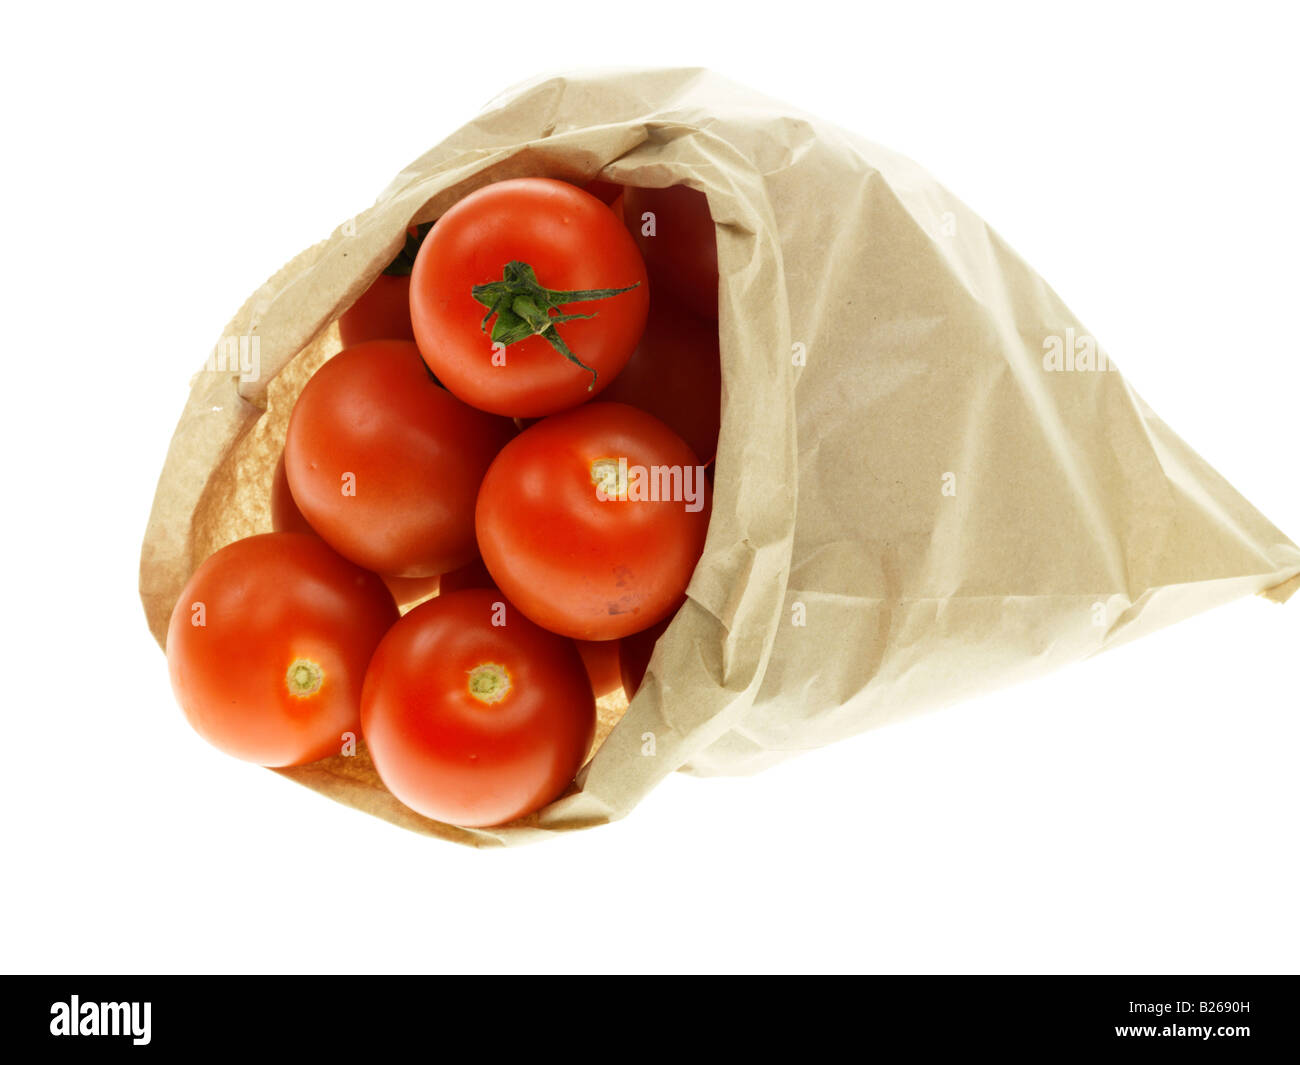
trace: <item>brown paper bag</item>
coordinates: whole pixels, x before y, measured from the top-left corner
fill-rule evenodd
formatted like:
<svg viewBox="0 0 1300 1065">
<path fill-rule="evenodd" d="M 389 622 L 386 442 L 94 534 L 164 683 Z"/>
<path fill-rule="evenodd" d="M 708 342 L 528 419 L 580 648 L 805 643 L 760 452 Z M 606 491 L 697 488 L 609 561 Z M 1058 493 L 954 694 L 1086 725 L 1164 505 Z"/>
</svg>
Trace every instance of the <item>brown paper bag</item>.
<svg viewBox="0 0 1300 1065">
<path fill-rule="evenodd" d="M 1281 602 L 1300 586 L 1300 551 L 1163 424 L 1133 391 L 1052 290 L 976 216 L 911 161 L 704 71 L 674 69 L 552 77 L 519 87 L 400 173 L 376 204 L 298 256 L 255 292 L 223 333 L 260 356 L 255 374 L 208 366 L 195 380 L 165 462 L 142 550 L 140 595 L 159 643 L 185 579 L 222 544 L 269 528 L 268 487 L 293 400 L 311 372 L 340 347 L 335 320 L 399 251 L 407 225 L 433 220 L 472 189 L 510 176 L 535 175 L 656 187 L 683 183 L 705 192 L 717 226 L 724 406 L 711 530 L 684 607 L 666 634 L 632 705 L 604 704 L 600 744 L 572 792 L 521 824 L 463 831 L 418 817 L 384 791 L 364 751 L 283 773 L 327 795 L 406 827 L 476 845 L 522 842 L 623 817 L 668 773 L 740 774 L 904 716 L 1049 671 L 1241 595 L 1262 592 Z"/>
</svg>

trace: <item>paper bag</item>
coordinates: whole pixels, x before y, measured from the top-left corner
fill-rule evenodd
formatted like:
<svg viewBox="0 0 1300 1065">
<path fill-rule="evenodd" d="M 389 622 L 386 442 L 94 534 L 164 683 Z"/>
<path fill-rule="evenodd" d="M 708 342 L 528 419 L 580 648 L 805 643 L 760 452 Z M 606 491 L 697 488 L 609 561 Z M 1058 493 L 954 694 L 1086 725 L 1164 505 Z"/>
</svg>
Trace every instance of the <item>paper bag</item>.
<svg viewBox="0 0 1300 1065">
<path fill-rule="evenodd" d="M 1262 592 L 1281 602 L 1300 586 L 1300 551 L 1155 416 L 1053 291 L 982 221 L 911 161 L 701 69 L 582 73 L 525 83 L 401 172 L 374 205 L 293 260 L 254 293 L 223 332 L 223 343 L 256 353 L 242 368 L 211 358 L 197 376 L 165 462 L 142 550 L 141 596 L 158 642 L 186 578 L 205 557 L 230 540 L 269 529 L 268 488 L 294 399 L 313 369 L 340 348 L 335 320 L 400 250 L 407 225 L 432 221 L 470 191 L 503 178 L 530 175 L 651 187 L 685 184 L 705 193 L 717 228 L 723 415 L 710 534 L 683 607 L 659 646 L 632 705 L 603 702 L 598 746 L 570 793 L 521 823 L 472 831 L 434 823 L 401 806 L 382 786 L 364 751 L 281 772 L 321 793 L 414 830 L 475 845 L 522 842 L 623 817 L 669 773 L 742 774 L 887 722 L 1052 670 L 1235 597 Z"/>
</svg>

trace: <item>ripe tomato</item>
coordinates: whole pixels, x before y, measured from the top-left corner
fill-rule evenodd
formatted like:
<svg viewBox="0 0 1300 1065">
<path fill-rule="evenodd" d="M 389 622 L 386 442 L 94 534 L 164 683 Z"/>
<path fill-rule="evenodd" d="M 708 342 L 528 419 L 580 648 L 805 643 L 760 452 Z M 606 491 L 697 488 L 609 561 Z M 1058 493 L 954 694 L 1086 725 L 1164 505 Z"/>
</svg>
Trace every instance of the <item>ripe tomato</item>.
<svg viewBox="0 0 1300 1065">
<path fill-rule="evenodd" d="M 282 454 L 276 466 L 272 482 L 270 504 L 273 530 L 277 532 L 294 532 L 317 536 L 294 501 L 289 487 Z M 399 606 L 415 602 L 439 591 L 439 576 L 426 577 L 382 577 Z"/>
<path fill-rule="evenodd" d="M 618 640 L 595 641 L 575 640 L 575 645 L 583 661 L 594 696 L 599 698 L 621 688 L 621 679 Z"/>
<path fill-rule="evenodd" d="M 579 652 L 591 683 L 594 695 L 598 698 L 615 690 L 621 686 L 618 656 L 618 641 L 598 641 L 592 642 L 577 640 L 573 641 Z M 442 576 L 440 592 L 444 595 L 467 588 L 496 589 L 496 585 L 480 559 Z"/>
<path fill-rule="evenodd" d="M 316 534 L 294 501 L 289 486 L 285 466 L 284 456 L 282 452 L 273 475 L 270 497 L 270 506 L 273 531 L 300 533 L 315 536 Z"/>
<path fill-rule="evenodd" d="M 673 186 L 664 189 L 626 188 L 624 192 L 624 217 L 645 259 L 655 291 L 666 290 L 677 300 L 701 316 L 716 319 L 718 315 L 718 273 L 715 226 L 704 194 L 685 186 Z M 654 234 L 649 236 L 647 213 L 654 215 Z"/>
<path fill-rule="evenodd" d="M 508 416 L 535 417 L 566 409 L 590 399 L 614 378 L 628 360 L 644 328 L 649 298 L 645 266 L 633 240 L 614 214 L 594 196 L 567 183 L 540 177 L 501 181 L 472 193 L 445 213 L 419 249 L 411 280 L 411 314 L 417 343 L 429 367 L 452 393 L 477 408 Z"/>
<path fill-rule="evenodd" d="M 371 654 L 399 615 L 392 597 L 378 577 L 343 560 L 315 536 L 273 532 L 237 541 L 216 552 L 195 571 L 183 590 L 170 619 L 166 648 L 172 687 L 190 723 L 203 738 L 230 755 L 265 766 L 287 766 L 312 762 L 340 749 L 345 732 L 358 730 L 362 683 Z"/>
<path fill-rule="evenodd" d="M 619 658 L 620 680 L 628 700 L 632 699 L 642 683 L 656 644 L 671 622 L 672 614 L 643 631 L 630 635 L 619 642 Z"/>
<path fill-rule="evenodd" d="M 378 276 L 372 284 L 339 319 L 340 334 L 344 348 L 371 340 L 387 339 L 414 341 L 409 306 L 410 276 L 384 273 Z"/>
<path fill-rule="evenodd" d="M 626 403 L 655 415 L 683 438 L 703 463 L 710 463 L 716 454 L 721 408 L 721 373 L 717 321 L 702 319 L 660 292 L 652 303 L 645 332 L 627 366 L 602 394 L 602 400 Z"/>
<path fill-rule="evenodd" d="M 494 590 L 472 589 L 441 596 L 415 608 L 393 627 L 376 651 L 367 674 L 362 697 L 362 730 L 382 781 L 399 800 L 425 816 L 460 826 L 489 826 L 509 821 L 538 809 L 560 795 L 580 767 L 594 738 L 595 702 L 580 657 L 571 642 L 534 626 Z"/>
<path fill-rule="evenodd" d="M 430 380 L 415 344 L 395 341 L 372 341 L 340 352 L 313 375 L 299 396 L 291 416 L 283 457 L 292 497 L 314 530 L 343 557 L 385 576 L 428 577 L 462 565 L 476 557 L 473 526 L 474 500 L 482 475 L 501 446 L 515 433 L 513 423 L 468 407 Z"/>
<path fill-rule="evenodd" d="M 387 339 L 414 341 L 409 304 L 410 275 L 416 253 L 431 224 L 409 227 L 404 248 L 388 267 L 339 319 L 340 337 L 345 348 L 370 340 Z"/>
<path fill-rule="evenodd" d="M 476 529 L 482 559 L 500 590 L 532 620 L 555 632 L 582 640 L 613 640 L 644 628 L 663 617 L 681 598 L 701 552 L 707 530 L 711 489 L 691 448 L 656 418 L 627 405 L 599 402 L 557 415 L 531 426 L 503 448 L 485 475 L 477 502 Z"/>
</svg>

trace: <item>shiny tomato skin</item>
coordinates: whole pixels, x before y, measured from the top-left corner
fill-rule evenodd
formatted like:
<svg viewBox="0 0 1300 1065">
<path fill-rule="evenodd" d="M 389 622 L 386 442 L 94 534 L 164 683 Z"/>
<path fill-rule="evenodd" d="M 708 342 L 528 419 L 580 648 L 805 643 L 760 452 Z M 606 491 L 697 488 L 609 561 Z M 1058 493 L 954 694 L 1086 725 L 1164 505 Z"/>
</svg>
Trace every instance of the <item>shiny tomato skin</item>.
<svg viewBox="0 0 1300 1065">
<path fill-rule="evenodd" d="M 644 257 L 655 291 L 663 290 L 702 317 L 718 319 L 718 272 L 715 228 L 705 195 L 686 186 L 672 186 L 661 189 L 625 187 L 623 209 L 625 221 Z M 646 234 L 646 212 L 654 214 L 655 226 L 653 237 Z"/>
<path fill-rule="evenodd" d="M 346 348 L 371 340 L 399 340 L 414 341 L 409 302 L 410 275 L 379 274 L 371 285 L 339 319 L 339 327 L 342 344 Z"/>
<path fill-rule="evenodd" d="M 293 500 L 320 537 L 348 560 L 387 577 L 431 577 L 471 561 L 476 555 L 473 527 L 474 500 L 482 475 L 501 446 L 515 434 L 513 422 L 469 408 L 430 379 L 415 344 L 396 341 L 373 341 L 344 350 L 320 367 L 301 392 L 291 415 L 283 457 Z"/>
<path fill-rule="evenodd" d="M 572 642 L 534 626 L 495 590 L 469 589 L 441 596 L 413 609 L 391 630 L 373 656 L 362 693 L 362 728 L 379 776 L 395 797 L 422 815 L 453 825 L 480 827 L 501 824 L 533 812 L 558 797 L 571 782 L 590 748 L 595 729 L 595 702 L 582 662 Z M 473 689 L 495 683 L 495 689 L 476 696 Z"/>
<path fill-rule="evenodd" d="M 613 213 L 594 196 L 565 182 L 541 178 L 521 178 L 496 182 L 469 195 L 445 213 L 420 247 L 411 278 L 411 315 L 417 344 L 432 371 L 453 394 L 478 409 L 515 417 L 538 417 L 588 402 L 616 376 L 630 356 L 644 328 L 649 300 L 647 273 L 635 242 Z M 506 265 L 515 260 L 532 266 L 540 286 L 565 291 L 636 287 L 617 296 L 565 305 L 564 312 L 595 315 L 555 327 L 575 356 L 596 371 L 597 378 L 568 360 L 539 335 L 506 346 L 503 365 L 493 365 L 493 343 L 482 325 L 487 309 L 472 297 L 472 286 L 502 280 Z"/>
<path fill-rule="evenodd" d="M 357 733 L 362 685 L 371 654 L 399 615 L 393 599 L 380 578 L 343 560 L 315 536 L 273 532 L 246 538 L 220 549 L 200 565 L 184 587 L 170 620 L 165 649 L 173 688 L 189 722 L 204 739 L 232 756 L 261 765 L 279 767 L 308 763 L 339 751 L 346 732 Z M 292 691 L 290 670 L 297 664 L 300 691 Z"/>
<path fill-rule="evenodd" d="M 532 620 L 552 631 L 580 640 L 613 640 L 652 625 L 679 603 L 701 553 L 707 531 L 711 490 L 694 453 L 675 433 L 649 414 L 623 404 L 597 402 L 542 420 L 524 431 L 502 450 L 482 481 L 476 512 L 476 527 L 481 557 L 500 590 Z M 633 467 L 674 467 L 690 478 L 700 509 L 688 510 L 685 500 L 598 499 L 592 465 L 614 463 L 621 458 Z"/>
<path fill-rule="evenodd" d="M 273 530 L 277 532 L 290 532 L 303 533 L 316 537 L 317 535 L 292 499 L 282 453 L 273 475 L 270 504 Z M 425 577 L 382 577 L 399 606 L 414 603 L 438 592 L 440 585 L 439 575 Z"/>
<path fill-rule="evenodd" d="M 594 695 L 598 698 L 621 687 L 617 641 L 590 641 L 573 640 L 579 652 L 591 683 Z M 480 559 L 441 576 L 441 595 L 469 588 L 496 589 L 496 585 Z"/>
<path fill-rule="evenodd" d="M 600 397 L 605 401 L 626 403 L 655 415 L 684 439 L 704 464 L 714 461 L 720 426 L 722 382 L 717 321 L 701 318 L 660 291 L 651 306 L 646 329 L 630 361 Z"/>
<path fill-rule="evenodd" d="M 274 531 L 300 533 L 315 536 L 316 534 L 294 501 L 289 486 L 282 451 L 273 475 L 270 499 L 272 526 Z"/>
</svg>

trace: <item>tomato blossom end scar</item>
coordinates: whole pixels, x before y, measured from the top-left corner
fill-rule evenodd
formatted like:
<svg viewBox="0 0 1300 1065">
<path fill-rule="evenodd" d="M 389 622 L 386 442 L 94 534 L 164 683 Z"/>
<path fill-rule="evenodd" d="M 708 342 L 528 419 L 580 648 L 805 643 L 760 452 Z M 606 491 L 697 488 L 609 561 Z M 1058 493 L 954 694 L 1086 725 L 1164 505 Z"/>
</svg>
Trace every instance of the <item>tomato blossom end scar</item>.
<svg viewBox="0 0 1300 1065">
<path fill-rule="evenodd" d="M 323 670 L 320 665 L 307 659 L 300 658 L 293 660 L 286 673 L 286 686 L 290 694 L 298 698 L 304 698 L 315 694 L 323 684 Z"/>
<path fill-rule="evenodd" d="M 475 700 L 490 705 L 499 703 L 511 692 L 512 684 L 509 672 L 504 666 L 494 663 L 483 663 L 468 672 L 468 692 Z"/>
<path fill-rule="evenodd" d="M 601 501 L 614 501 L 626 499 L 628 481 L 627 458 L 604 457 L 592 461 L 590 468 L 591 483 L 595 486 L 597 498 Z"/>
</svg>

